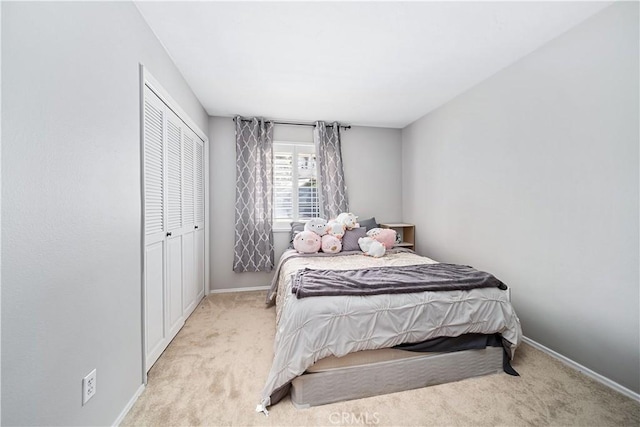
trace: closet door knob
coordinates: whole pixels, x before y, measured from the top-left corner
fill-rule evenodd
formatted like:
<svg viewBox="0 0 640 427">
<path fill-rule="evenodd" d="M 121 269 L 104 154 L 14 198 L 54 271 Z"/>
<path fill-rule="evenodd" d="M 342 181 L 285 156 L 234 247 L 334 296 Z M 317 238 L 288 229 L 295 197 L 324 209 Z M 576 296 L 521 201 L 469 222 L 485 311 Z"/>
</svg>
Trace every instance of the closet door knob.
<svg viewBox="0 0 640 427">
<path fill-rule="evenodd" d="M 198 229 L 199 228 L 198 225 L 194 225 L 196 226 L 193 228 Z"/>
<path fill-rule="evenodd" d="M 167 232 L 166 235 L 168 237 L 172 235 L 172 232 Z"/>
</svg>

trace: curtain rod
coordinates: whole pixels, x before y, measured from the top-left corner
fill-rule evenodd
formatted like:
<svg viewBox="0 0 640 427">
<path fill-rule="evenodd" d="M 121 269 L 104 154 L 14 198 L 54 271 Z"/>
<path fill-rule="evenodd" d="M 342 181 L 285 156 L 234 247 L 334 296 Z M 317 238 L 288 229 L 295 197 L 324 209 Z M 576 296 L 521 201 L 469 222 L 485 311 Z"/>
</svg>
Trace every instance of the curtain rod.
<svg viewBox="0 0 640 427">
<path fill-rule="evenodd" d="M 282 125 L 297 126 L 308 126 L 315 127 L 315 123 L 304 123 L 288 122 L 273 120 L 266 120 L 276 124 Z M 351 125 L 347 125 L 337 124 L 342 128 L 346 130 L 347 129 L 351 129 Z M 252 119 L 249 119 L 241 118 L 242 121 L 249 121 Z M 236 117 L 233 117 L 234 122 L 236 119 Z"/>
</svg>

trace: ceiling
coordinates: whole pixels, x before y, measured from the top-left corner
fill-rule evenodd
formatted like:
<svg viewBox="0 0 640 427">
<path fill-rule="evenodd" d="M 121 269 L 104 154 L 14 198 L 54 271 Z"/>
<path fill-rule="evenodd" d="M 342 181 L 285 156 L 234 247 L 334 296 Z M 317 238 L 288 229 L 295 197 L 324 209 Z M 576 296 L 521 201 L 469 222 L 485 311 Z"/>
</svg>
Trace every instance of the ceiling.
<svg viewBox="0 0 640 427">
<path fill-rule="evenodd" d="M 137 1 L 136 5 L 208 113 L 213 116 L 262 116 L 273 119 L 308 122 L 318 120 L 337 121 L 355 125 L 402 128 L 546 43 L 612 3 L 608 2 L 343 2 L 161 2 Z"/>
</svg>

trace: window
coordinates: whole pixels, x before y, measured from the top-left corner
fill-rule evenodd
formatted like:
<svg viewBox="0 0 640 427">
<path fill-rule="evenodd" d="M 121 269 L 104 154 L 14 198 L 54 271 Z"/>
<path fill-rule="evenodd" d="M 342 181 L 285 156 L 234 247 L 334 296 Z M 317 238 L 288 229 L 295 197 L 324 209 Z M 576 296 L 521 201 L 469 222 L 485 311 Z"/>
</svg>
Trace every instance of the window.
<svg viewBox="0 0 640 427">
<path fill-rule="evenodd" d="M 319 216 L 319 208 L 315 146 L 311 143 L 287 143 L 277 142 L 273 144 L 274 166 L 274 174 L 273 193 L 274 201 L 273 216 L 274 228 L 288 228 L 291 221 L 303 221 Z"/>
</svg>

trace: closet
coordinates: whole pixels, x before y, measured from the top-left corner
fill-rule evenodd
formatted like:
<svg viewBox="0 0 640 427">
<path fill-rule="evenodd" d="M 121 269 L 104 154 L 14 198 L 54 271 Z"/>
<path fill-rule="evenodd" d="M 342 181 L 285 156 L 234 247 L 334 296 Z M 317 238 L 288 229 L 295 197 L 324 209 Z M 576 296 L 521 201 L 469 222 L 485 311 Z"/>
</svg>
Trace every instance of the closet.
<svg viewBox="0 0 640 427">
<path fill-rule="evenodd" d="M 205 294 L 205 160 L 205 141 L 187 124 L 190 120 L 183 120 L 176 112 L 177 108 L 171 103 L 165 103 L 167 97 L 160 97 L 156 88 L 145 82 L 143 89 L 143 102 L 142 123 L 144 256 L 143 275 L 143 311 L 145 364 L 148 371 L 184 324 L 185 320 L 193 311 Z"/>
</svg>

